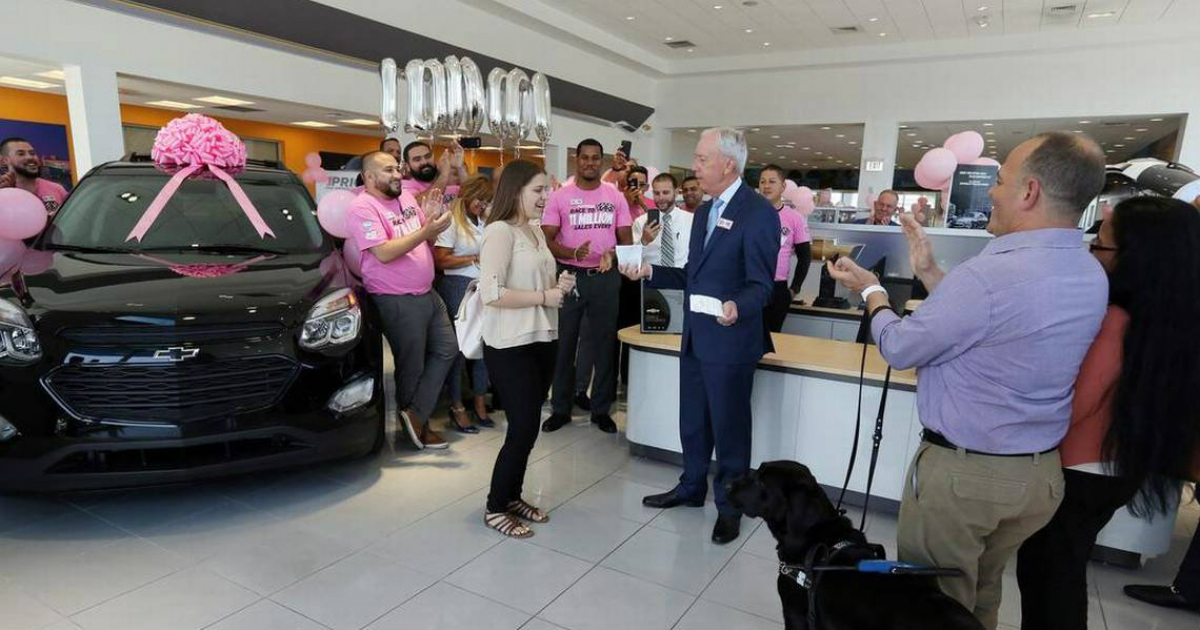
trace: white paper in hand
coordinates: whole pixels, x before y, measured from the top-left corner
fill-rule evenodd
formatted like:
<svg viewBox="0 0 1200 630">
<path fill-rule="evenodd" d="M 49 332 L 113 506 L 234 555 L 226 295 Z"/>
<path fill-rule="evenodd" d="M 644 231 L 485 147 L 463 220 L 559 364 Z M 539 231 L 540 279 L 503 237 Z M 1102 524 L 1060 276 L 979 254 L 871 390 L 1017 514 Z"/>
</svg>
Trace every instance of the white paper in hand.
<svg viewBox="0 0 1200 630">
<path fill-rule="evenodd" d="M 629 266 L 635 267 L 640 269 L 642 265 L 643 253 L 643 245 L 638 244 L 634 245 L 620 245 L 616 246 L 616 251 L 618 266 L 622 268 Z"/>
<path fill-rule="evenodd" d="M 711 315 L 715 317 L 724 317 L 723 303 L 718 299 L 713 297 L 694 294 L 690 296 L 690 311 L 697 313 Z"/>
</svg>

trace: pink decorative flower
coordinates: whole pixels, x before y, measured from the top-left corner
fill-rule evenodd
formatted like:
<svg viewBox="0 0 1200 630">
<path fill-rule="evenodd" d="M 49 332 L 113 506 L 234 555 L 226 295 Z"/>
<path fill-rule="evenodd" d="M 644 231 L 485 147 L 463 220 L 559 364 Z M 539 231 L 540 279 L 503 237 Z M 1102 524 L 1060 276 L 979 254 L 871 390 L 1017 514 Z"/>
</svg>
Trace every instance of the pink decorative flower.
<svg viewBox="0 0 1200 630">
<path fill-rule="evenodd" d="M 173 169 L 196 165 L 211 166 L 227 170 L 241 169 L 246 165 L 247 153 L 243 142 L 219 122 L 207 116 L 192 113 L 172 120 L 157 133 L 151 154 L 157 166 L 164 169 Z"/>
<path fill-rule="evenodd" d="M 247 268 L 247 264 L 225 265 L 191 264 L 185 264 L 183 265 L 172 265 L 168 267 L 169 269 L 177 274 L 187 277 L 204 279 L 221 277 L 237 273 Z"/>
</svg>

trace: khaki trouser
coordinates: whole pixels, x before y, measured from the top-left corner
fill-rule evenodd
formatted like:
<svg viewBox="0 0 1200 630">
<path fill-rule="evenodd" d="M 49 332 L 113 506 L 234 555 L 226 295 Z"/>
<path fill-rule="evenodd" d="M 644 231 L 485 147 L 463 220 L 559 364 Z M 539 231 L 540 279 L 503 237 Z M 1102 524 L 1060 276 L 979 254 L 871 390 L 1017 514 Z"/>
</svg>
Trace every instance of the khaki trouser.
<svg viewBox="0 0 1200 630">
<path fill-rule="evenodd" d="M 910 466 L 903 497 L 898 524 L 898 556 L 901 561 L 961 569 L 965 576 L 939 579 L 939 584 L 944 592 L 963 604 L 988 628 L 996 628 L 1002 593 L 1002 578 L 1006 562 L 1025 540 L 1049 522 L 1062 500 L 1064 481 L 1058 452 L 1019 457 L 1001 457 L 971 454 L 922 442 Z"/>
</svg>

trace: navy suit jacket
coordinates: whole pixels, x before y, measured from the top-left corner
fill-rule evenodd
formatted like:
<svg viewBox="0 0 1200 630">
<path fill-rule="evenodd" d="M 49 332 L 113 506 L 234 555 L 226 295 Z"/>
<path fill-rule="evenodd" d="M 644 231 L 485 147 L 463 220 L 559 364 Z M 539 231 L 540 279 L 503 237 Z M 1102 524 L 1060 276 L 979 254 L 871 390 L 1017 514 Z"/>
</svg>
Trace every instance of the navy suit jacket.
<svg viewBox="0 0 1200 630">
<path fill-rule="evenodd" d="M 685 290 L 685 309 L 681 353 L 707 363 L 730 364 L 755 364 L 767 353 L 775 350 L 762 311 L 771 297 L 780 244 L 781 226 L 777 212 L 769 201 L 742 182 L 721 215 L 732 224 L 729 228 L 716 227 L 708 244 L 704 243 L 711 201 L 700 206 L 695 213 L 687 263 L 683 269 L 655 266 L 647 286 L 660 289 Z M 690 312 L 690 297 L 693 293 L 736 303 L 739 319 L 731 326 L 721 326 L 714 316 Z"/>
</svg>

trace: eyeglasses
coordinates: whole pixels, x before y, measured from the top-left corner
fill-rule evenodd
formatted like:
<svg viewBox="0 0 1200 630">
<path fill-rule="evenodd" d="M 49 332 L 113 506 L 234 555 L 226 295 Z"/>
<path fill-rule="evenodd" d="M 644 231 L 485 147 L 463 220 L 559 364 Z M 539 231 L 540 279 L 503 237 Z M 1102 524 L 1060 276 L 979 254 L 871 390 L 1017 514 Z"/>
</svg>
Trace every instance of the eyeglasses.
<svg viewBox="0 0 1200 630">
<path fill-rule="evenodd" d="M 1112 252 L 1117 251 L 1116 247 L 1105 246 L 1098 243 L 1098 241 L 1093 240 L 1088 246 L 1090 252 L 1104 251 L 1108 252 Z"/>
</svg>

